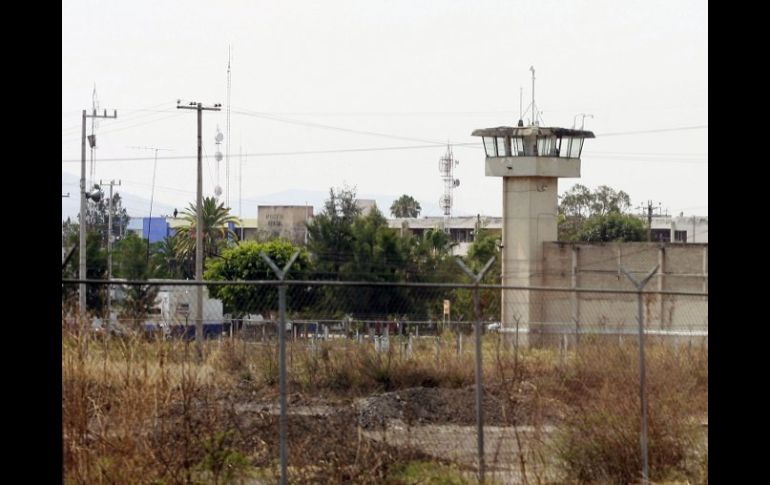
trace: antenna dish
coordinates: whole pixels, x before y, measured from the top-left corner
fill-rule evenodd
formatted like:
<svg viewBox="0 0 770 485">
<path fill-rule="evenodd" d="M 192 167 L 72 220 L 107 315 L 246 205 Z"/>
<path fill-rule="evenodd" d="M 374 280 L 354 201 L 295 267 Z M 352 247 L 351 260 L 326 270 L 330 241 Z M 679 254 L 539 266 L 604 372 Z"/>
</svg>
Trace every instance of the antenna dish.
<svg viewBox="0 0 770 485">
<path fill-rule="evenodd" d="M 223 159 L 223 155 L 221 152 L 217 151 L 215 154 L 215 158 L 217 162 L 219 162 Z"/>
<path fill-rule="evenodd" d="M 222 192 L 222 188 L 218 185 L 217 185 L 214 190 L 214 193 L 216 197 L 217 197 L 221 196 Z"/>
<path fill-rule="evenodd" d="M 218 132 L 215 137 L 215 141 L 218 143 L 220 143 L 223 141 L 224 137 L 224 135 L 220 132 Z"/>
<path fill-rule="evenodd" d="M 455 179 L 453 183 L 454 188 L 455 187 L 458 187 L 460 185 L 460 181 L 459 179 Z"/>
</svg>

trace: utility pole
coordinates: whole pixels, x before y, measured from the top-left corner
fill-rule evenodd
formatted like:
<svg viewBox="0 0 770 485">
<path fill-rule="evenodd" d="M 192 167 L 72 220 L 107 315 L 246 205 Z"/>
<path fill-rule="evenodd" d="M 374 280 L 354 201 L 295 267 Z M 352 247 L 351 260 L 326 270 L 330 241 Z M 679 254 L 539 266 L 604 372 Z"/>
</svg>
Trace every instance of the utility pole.
<svg viewBox="0 0 770 485">
<path fill-rule="evenodd" d="M 112 255 L 113 233 L 112 228 L 113 206 L 113 187 L 116 185 L 120 186 L 121 182 L 120 180 L 116 183 L 114 179 L 109 182 L 110 187 L 108 217 L 108 270 L 107 279 L 112 280 Z M 107 293 L 107 317 L 108 325 L 111 321 L 111 285 L 108 284 Z M 100 179 L 100 186 L 104 184 Z"/>
<path fill-rule="evenodd" d="M 103 114 L 97 114 L 95 108 L 90 115 L 85 108 L 82 112 L 81 160 L 80 199 L 79 248 L 79 280 L 86 280 L 86 208 L 87 198 L 93 198 L 91 194 L 86 194 L 86 122 L 87 118 L 117 118 L 117 112 L 115 109 L 113 115 L 108 116 L 106 108 Z M 79 288 L 79 311 L 82 319 L 85 321 L 86 313 L 86 283 L 80 283 Z M 96 145 L 95 136 L 88 139 L 92 147 Z"/>
<path fill-rule="evenodd" d="M 94 156 L 95 142 L 95 132 L 96 124 L 95 119 L 91 119 L 91 135 L 89 136 L 90 148 L 90 171 L 89 184 L 94 184 L 95 170 Z M 92 94 L 92 111 L 95 112 L 99 109 L 99 105 L 97 96 L 96 91 L 96 86 L 94 83 L 94 88 Z"/>
<path fill-rule="evenodd" d="M 647 206 L 640 206 L 639 209 L 641 209 L 643 213 L 647 212 L 646 213 L 648 225 L 647 234 L 647 241 L 651 243 L 651 225 L 654 207 L 652 200 L 648 200 Z M 660 210 L 662 204 L 658 203 L 657 209 Z"/>
<path fill-rule="evenodd" d="M 212 107 L 204 107 L 202 103 L 191 102 L 186 106 L 182 106 L 178 100 L 177 109 L 193 109 L 197 111 L 197 184 L 196 207 L 197 216 L 196 227 L 196 246 L 195 279 L 198 283 L 196 301 L 196 344 L 199 358 L 203 358 L 203 289 L 201 283 L 203 279 L 202 275 L 203 271 L 203 236 L 202 227 L 203 223 L 202 208 L 202 115 L 203 110 L 221 111 L 221 104 L 216 104 Z"/>
</svg>

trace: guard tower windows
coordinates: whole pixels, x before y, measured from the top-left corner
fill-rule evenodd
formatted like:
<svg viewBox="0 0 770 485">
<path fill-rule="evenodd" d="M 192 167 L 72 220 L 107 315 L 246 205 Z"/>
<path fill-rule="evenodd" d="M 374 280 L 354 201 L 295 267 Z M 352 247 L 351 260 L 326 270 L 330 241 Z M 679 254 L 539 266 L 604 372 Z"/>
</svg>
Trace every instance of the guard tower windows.
<svg viewBox="0 0 770 485">
<path fill-rule="evenodd" d="M 524 146 L 524 142 L 523 137 L 511 137 L 511 156 L 525 156 Z"/>
<path fill-rule="evenodd" d="M 507 147 L 507 137 L 496 137 L 496 141 L 497 149 L 498 156 L 510 156 L 510 148 Z"/>
<path fill-rule="evenodd" d="M 497 155 L 495 137 L 483 137 L 483 141 L 485 148 L 487 158 L 488 157 L 496 157 Z"/>
<path fill-rule="evenodd" d="M 586 138 L 594 138 L 593 133 L 584 131 L 559 128 L 525 127 L 500 127 L 473 131 L 475 136 L 482 136 L 486 157 L 491 158 L 520 157 L 531 157 L 577 159 L 581 157 L 583 143 Z"/>
<path fill-rule="evenodd" d="M 557 138 L 552 136 L 537 136 L 537 151 L 536 156 L 547 157 L 559 157 L 559 151 L 557 143 Z"/>
<path fill-rule="evenodd" d="M 560 145 L 561 150 L 560 151 L 562 157 L 573 158 L 580 158 L 582 147 L 583 141 L 584 139 L 580 137 L 563 137 L 560 139 L 561 147 Z"/>
</svg>

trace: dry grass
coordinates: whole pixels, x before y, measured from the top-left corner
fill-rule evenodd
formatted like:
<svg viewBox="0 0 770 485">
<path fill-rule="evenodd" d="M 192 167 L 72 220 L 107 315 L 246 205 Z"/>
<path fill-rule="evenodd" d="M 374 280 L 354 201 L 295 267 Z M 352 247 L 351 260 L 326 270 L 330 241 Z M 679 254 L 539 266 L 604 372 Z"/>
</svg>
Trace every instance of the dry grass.
<svg viewBox="0 0 770 485">
<path fill-rule="evenodd" d="M 236 411 L 236 403 L 276 402 L 278 373 L 276 345 L 236 340 L 206 341 L 203 361 L 197 361 L 193 342 L 83 337 L 65 331 L 63 359 L 65 474 L 69 483 L 238 483 L 242 481 L 273 483 L 276 479 L 278 450 L 277 416 L 262 411 Z M 521 349 L 516 353 L 492 334 L 484 339 L 484 383 L 488 401 L 500 409 L 487 411 L 488 421 L 506 425 L 557 426 L 557 440 L 542 438 L 524 447 L 515 465 L 535 482 L 546 480 L 542 468 L 558 459 L 563 480 L 619 482 L 634 480 L 640 465 L 638 449 L 638 357 L 636 346 L 582 342 L 578 353 L 553 349 Z M 290 404 L 318 401 L 339 405 L 335 412 L 325 417 L 290 415 L 289 420 L 290 479 L 296 483 L 402 483 L 410 462 L 439 461 L 409 447 L 393 446 L 366 439 L 355 425 L 357 417 L 348 405 L 355 397 L 425 386 L 460 390 L 474 384 L 472 339 L 467 339 L 463 355 L 457 355 L 454 338 L 447 336 L 437 345 L 433 339 L 416 340 L 410 356 L 394 340 L 388 353 L 375 353 L 370 346 L 349 341 L 290 344 L 287 352 Z M 651 344 L 647 351 L 650 416 L 650 456 L 653 478 L 705 480 L 707 453 L 692 453 L 700 449 L 699 422 L 707 413 L 707 351 L 701 348 L 691 350 Z M 466 400 L 453 412 L 472 413 Z"/>
</svg>

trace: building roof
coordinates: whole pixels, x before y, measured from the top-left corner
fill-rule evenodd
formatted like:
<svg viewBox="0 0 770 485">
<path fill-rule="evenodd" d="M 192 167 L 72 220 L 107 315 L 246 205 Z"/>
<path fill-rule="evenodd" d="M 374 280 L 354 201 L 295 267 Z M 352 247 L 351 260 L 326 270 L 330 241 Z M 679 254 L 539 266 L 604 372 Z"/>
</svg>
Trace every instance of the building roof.
<svg viewBox="0 0 770 485">
<path fill-rule="evenodd" d="M 536 135 L 545 136 L 567 136 L 587 138 L 595 138 L 594 132 L 588 131 L 578 130 L 554 127 L 541 127 L 537 126 L 519 127 L 513 127 L 501 126 L 501 127 L 477 129 L 472 132 L 471 136 L 494 136 L 501 137 L 505 136 L 514 137 L 523 137 Z"/>
<path fill-rule="evenodd" d="M 444 219 L 442 216 L 434 217 L 426 217 L 420 218 L 399 218 L 387 219 L 389 227 L 393 229 L 400 229 L 405 221 L 409 229 L 433 229 L 443 227 Z M 450 229 L 474 229 L 478 221 L 477 216 L 463 216 L 459 217 L 450 217 L 449 222 Z M 481 228 L 494 229 L 502 229 L 502 217 L 480 216 Z"/>
</svg>

